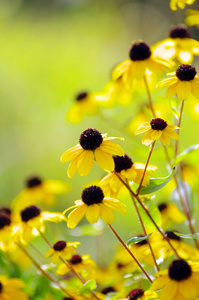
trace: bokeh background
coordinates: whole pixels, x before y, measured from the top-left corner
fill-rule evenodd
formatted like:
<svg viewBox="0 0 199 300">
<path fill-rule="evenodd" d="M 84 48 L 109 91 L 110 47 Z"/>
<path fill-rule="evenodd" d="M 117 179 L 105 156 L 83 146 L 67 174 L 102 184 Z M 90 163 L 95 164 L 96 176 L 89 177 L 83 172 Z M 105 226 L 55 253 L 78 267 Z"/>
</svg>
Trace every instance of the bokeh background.
<svg viewBox="0 0 199 300">
<path fill-rule="evenodd" d="M 71 192 L 58 198 L 56 210 L 61 211 L 80 198 L 82 188 L 90 181 L 100 178 L 106 174 L 96 165 L 88 177 L 82 178 L 77 173 L 72 181 L 66 175 L 68 164 L 60 164 L 60 156 L 67 149 L 77 144 L 81 132 L 89 127 L 96 128 L 103 133 L 107 132 L 109 136 L 125 136 L 124 150 L 134 154 L 134 160 L 145 162 L 148 151 L 144 146 L 139 145 L 120 128 L 97 117 L 86 117 L 82 123 L 73 125 L 65 120 L 65 114 L 73 102 L 76 94 L 81 91 L 96 91 L 101 90 L 105 83 L 110 80 L 112 68 L 127 57 L 131 43 L 141 39 L 151 45 L 167 37 L 170 27 L 184 22 L 185 10 L 171 11 L 169 5 L 170 0 L 148 0 L 144 1 L 120 0 L 0 0 L 0 145 L 0 197 L 1 204 L 6 205 L 10 204 L 12 200 L 24 187 L 25 179 L 31 175 L 37 175 L 45 179 L 50 178 L 70 182 L 72 186 Z M 123 225 L 121 229 L 125 238 L 129 238 L 130 232 L 134 232 L 140 227 L 134 214 L 129 213 L 126 217 L 117 215 L 115 226 Z M 117 107 L 115 113 L 115 121 L 126 117 L 121 108 Z M 188 140 L 183 141 L 185 147 L 197 142 L 194 135 L 190 135 Z M 151 163 L 161 165 L 161 156 L 157 150 Z M 166 176 L 168 172 L 164 164 L 159 171 L 159 175 Z M 191 28 L 193 38 L 198 39 L 199 34 L 197 29 Z M 94 245 L 95 241 L 89 237 L 87 247 Z M 191 8 L 199 8 L 198 0 Z M 185 127 L 184 135 L 189 133 L 189 128 Z M 82 246 L 84 250 L 86 253 L 86 246 Z M 66 228 L 62 227 L 63 233 Z M 107 240 L 111 239 L 109 234 Z"/>
</svg>

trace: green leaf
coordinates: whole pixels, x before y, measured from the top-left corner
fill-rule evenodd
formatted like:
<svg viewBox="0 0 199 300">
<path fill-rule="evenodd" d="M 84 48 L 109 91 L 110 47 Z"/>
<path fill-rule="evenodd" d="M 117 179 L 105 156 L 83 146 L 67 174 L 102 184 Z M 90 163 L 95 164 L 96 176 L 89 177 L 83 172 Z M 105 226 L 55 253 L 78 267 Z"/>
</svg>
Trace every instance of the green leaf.
<svg viewBox="0 0 199 300">
<path fill-rule="evenodd" d="M 161 215 L 159 210 L 154 200 L 151 200 L 148 204 L 147 208 L 150 213 L 150 214 L 156 223 L 160 228 L 161 224 Z M 146 213 L 142 208 L 139 209 L 141 217 L 146 228 L 152 230 L 156 229 L 156 227 L 155 226 Z"/>
<path fill-rule="evenodd" d="M 199 238 L 199 233 L 191 234 L 181 234 L 183 233 L 174 232 L 175 234 L 176 235 L 182 238 L 188 239 L 192 239 Z"/>
<path fill-rule="evenodd" d="M 151 234 L 141 237 L 137 236 L 139 237 L 134 237 L 130 238 L 127 242 L 127 246 L 132 245 L 130 244 L 135 244 L 147 239 L 147 238 L 151 236 L 152 233 L 149 233 Z"/>
<path fill-rule="evenodd" d="M 145 187 L 143 186 L 141 187 L 140 192 L 139 194 L 143 195 L 152 193 L 160 189 L 166 185 L 172 178 L 175 172 L 175 167 L 174 167 L 171 173 L 167 177 L 159 178 L 154 178 L 150 179 L 150 181 L 149 185 Z"/>
<path fill-rule="evenodd" d="M 181 153 L 178 155 L 177 156 L 171 163 L 172 167 L 173 166 L 177 164 L 184 160 L 190 153 L 191 152 L 196 150 L 199 149 L 199 144 L 194 144 L 196 145 L 192 145 L 186 149 Z"/>
<path fill-rule="evenodd" d="M 78 291 L 79 294 L 87 294 L 91 291 L 95 289 L 97 286 L 95 280 L 90 280 L 86 282 Z"/>
</svg>

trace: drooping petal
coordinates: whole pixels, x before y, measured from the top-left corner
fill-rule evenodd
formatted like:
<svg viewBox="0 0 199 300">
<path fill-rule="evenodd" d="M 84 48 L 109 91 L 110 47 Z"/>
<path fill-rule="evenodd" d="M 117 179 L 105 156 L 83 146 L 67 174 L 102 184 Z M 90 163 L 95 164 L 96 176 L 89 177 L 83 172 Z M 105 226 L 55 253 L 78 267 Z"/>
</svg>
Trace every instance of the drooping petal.
<svg viewBox="0 0 199 300">
<path fill-rule="evenodd" d="M 187 99 L 191 92 L 191 86 L 190 82 L 184 81 L 180 81 L 177 87 L 177 95 L 180 100 L 182 100 L 182 101 Z"/>
<path fill-rule="evenodd" d="M 61 162 L 63 163 L 72 159 L 76 157 L 84 150 L 81 146 L 80 144 L 77 145 L 71 148 L 64 152 L 62 156 L 61 157 Z"/>
<path fill-rule="evenodd" d="M 126 60 L 117 65 L 115 69 L 113 71 L 112 76 L 113 80 L 117 80 L 130 66 L 132 63 L 130 59 L 129 59 L 127 60 Z"/>
<path fill-rule="evenodd" d="M 67 224 L 68 228 L 72 228 L 72 229 L 76 227 L 77 223 L 78 224 L 85 214 L 87 209 L 87 205 L 82 205 L 80 206 L 75 209 L 68 215 L 68 219 Z"/>
<path fill-rule="evenodd" d="M 199 99 L 199 81 L 195 79 L 190 82 L 191 84 L 191 91 L 194 97 L 197 97 L 195 98 Z"/>
<path fill-rule="evenodd" d="M 150 122 L 144 122 L 146 123 L 142 123 L 134 133 L 136 135 L 143 133 L 151 129 L 151 127 Z"/>
<path fill-rule="evenodd" d="M 113 142 L 109 141 L 103 141 L 101 145 L 100 146 L 101 149 L 105 152 L 113 155 L 124 156 L 124 151 L 121 146 Z"/>
<path fill-rule="evenodd" d="M 171 86 L 170 85 L 166 92 L 166 97 L 168 98 L 172 98 L 175 94 L 176 96 L 178 83 L 177 81 L 174 85 L 173 83 Z"/>
<path fill-rule="evenodd" d="M 160 139 L 164 146 L 165 145 L 170 145 L 170 140 L 169 135 L 166 135 L 168 134 L 164 131 L 163 131 L 161 136 Z"/>
<path fill-rule="evenodd" d="M 188 300 L 192 300 L 197 298 L 198 295 L 197 290 L 194 284 L 191 280 L 187 279 L 188 280 L 184 280 L 180 282 L 179 283 L 179 290 L 182 295 Z"/>
<path fill-rule="evenodd" d="M 88 221 L 88 222 L 93 223 L 97 222 L 99 218 L 100 213 L 99 204 L 91 204 L 93 205 L 89 205 L 86 212 L 86 217 Z"/>
<path fill-rule="evenodd" d="M 150 289 L 155 291 L 156 290 L 157 290 L 163 287 L 168 283 L 170 279 L 169 279 L 168 275 L 163 275 L 154 280 L 152 284 Z"/>
<path fill-rule="evenodd" d="M 105 204 L 101 203 L 99 206 L 100 210 L 100 218 L 106 222 L 107 223 L 112 223 L 114 219 L 114 214 L 112 210 L 107 206 Z"/>
<path fill-rule="evenodd" d="M 126 213 L 125 204 L 124 204 L 121 202 L 113 198 L 107 197 L 105 197 L 103 201 L 104 204 L 112 209 L 113 209 L 123 214 L 125 214 Z"/>
<path fill-rule="evenodd" d="M 51 249 L 49 249 L 45 255 L 45 258 L 47 258 L 53 255 L 55 251 L 52 247 Z"/>
<path fill-rule="evenodd" d="M 71 162 L 68 168 L 67 173 L 67 174 L 69 178 L 73 178 L 73 177 L 77 170 L 78 160 L 79 160 L 79 156 L 78 156 L 74 158 Z"/>
<path fill-rule="evenodd" d="M 100 167 L 106 171 L 110 172 L 113 171 L 115 166 L 114 161 L 111 155 L 105 152 L 99 147 L 95 149 L 95 158 Z"/>
<path fill-rule="evenodd" d="M 173 130 L 169 128 L 169 125 L 168 128 L 167 127 L 164 131 L 167 135 L 176 140 L 179 140 L 179 135 Z"/>
<path fill-rule="evenodd" d="M 179 283 L 177 281 L 171 280 L 170 281 L 170 282 L 166 284 L 163 288 L 160 296 L 160 300 L 168 300 L 168 296 L 169 294 L 169 299 L 171 300 L 175 300 L 175 296 L 177 292 L 179 287 Z"/>
<path fill-rule="evenodd" d="M 55 251 L 54 255 L 52 257 L 52 262 L 53 264 L 57 264 L 60 254 L 58 251 Z"/>
<path fill-rule="evenodd" d="M 81 177 L 82 176 L 87 176 L 90 172 L 93 166 L 94 162 L 94 155 L 92 151 L 90 150 L 85 150 L 84 153 L 81 154 L 81 156 L 78 161 L 77 166 L 78 171 Z"/>
<path fill-rule="evenodd" d="M 142 143 L 147 146 L 151 144 L 153 141 L 151 137 L 151 135 L 153 131 L 151 130 L 149 130 L 142 138 Z"/>
<path fill-rule="evenodd" d="M 158 83 L 157 88 L 164 88 L 172 85 L 178 82 L 178 78 L 175 76 L 171 76 L 173 77 L 167 78 Z"/>
<path fill-rule="evenodd" d="M 158 137 L 159 139 L 162 134 L 162 131 L 160 130 L 153 130 L 152 134 L 151 132 L 151 137 L 154 141 L 158 139 Z"/>
</svg>

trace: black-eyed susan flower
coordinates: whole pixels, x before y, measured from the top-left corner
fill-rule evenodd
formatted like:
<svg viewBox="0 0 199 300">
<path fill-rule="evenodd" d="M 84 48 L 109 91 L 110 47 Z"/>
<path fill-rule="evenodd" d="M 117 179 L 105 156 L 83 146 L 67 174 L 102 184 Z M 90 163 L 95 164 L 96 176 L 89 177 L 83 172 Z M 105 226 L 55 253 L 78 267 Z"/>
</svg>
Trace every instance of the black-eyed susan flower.
<svg viewBox="0 0 199 300">
<path fill-rule="evenodd" d="M 160 300 L 196 300 L 199 295 L 199 263 L 194 263 L 188 262 L 182 259 L 178 259 L 180 260 L 175 260 L 170 264 L 169 269 L 163 270 L 157 273 L 158 278 L 154 280 L 150 289 L 155 290 L 162 289 L 160 296 Z"/>
<path fill-rule="evenodd" d="M 20 279 L 16 278 L 7 278 L 6 276 L 0 275 L 0 299 L 3 300 L 14 300 L 12 299 L 19 300 L 27 300 L 30 298 L 21 290 L 25 287 L 25 283 Z"/>
<path fill-rule="evenodd" d="M 197 26 L 195 27 L 199 28 L 199 11 L 190 9 L 187 9 L 186 12 L 187 17 L 186 17 L 185 21 L 188 26 Z"/>
<path fill-rule="evenodd" d="M 91 170 L 95 159 L 97 163 L 98 163 L 100 167 L 106 171 L 114 171 L 114 161 L 111 154 L 123 156 L 124 152 L 123 148 L 110 140 L 117 138 L 109 137 L 109 138 L 101 134 L 98 130 L 89 128 L 83 132 L 80 136 L 79 140 L 79 144 L 72 148 L 66 151 L 61 157 L 61 162 L 63 163 L 67 161 L 72 160 L 69 166 L 67 174 L 71 179 L 77 170 L 81 176 L 87 176 Z"/>
<path fill-rule="evenodd" d="M 194 0 L 170 0 L 170 6 L 171 10 L 175 11 L 176 10 L 179 8 L 180 9 L 184 9 L 186 5 L 191 5 L 196 1 Z"/>
<path fill-rule="evenodd" d="M 128 295 L 127 299 L 132 300 L 145 300 L 156 299 L 158 298 L 158 294 L 152 291 L 145 291 L 142 289 L 137 288 L 137 289 L 132 290 Z"/>
<path fill-rule="evenodd" d="M 19 228 L 19 224 L 17 223 L 12 222 L 11 217 L 11 212 L 9 208 L 1 208 L 0 217 L 0 249 L 3 251 L 11 251 L 16 248 L 14 241 L 15 239 L 18 235 Z"/>
<path fill-rule="evenodd" d="M 69 191 L 70 189 L 70 184 L 68 183 L 57 180 L 53 180 L 49 179 L 43 180 L 40 177 L 36 176 L 30 176 L 26 181 L 26 187 L 13 201 L 11 205 L 14 211 L 20 211 L 26 207 L 30 205 L 37 204 L 42 204 L 50 206 L 54 204 L 56 199 L 56 195 L 63 194 Z"/>
<path fill-rule="evenodd" d="M 186 260 L 188 259 L 192 261 L 198 261 L 199 259 L 199 250 L 184 242 L 182 240 L 178 235 L 176 235 L 174 231 L 166 231 L 165 234 L 170 241 L 174 248 L 177 249 L 178 253 L 178 255 L 182 258 Z M 169 257 L 174 254 L 173 250 L 171 248 L 165 240 L 164 250 L 165 248 L 166 256 Z"/>
<path fill-rule="evenodd" d="M 159 88 L 162 88 L 169 87 L 166 92 L 166 97 L 171 98 L 176 94 L 178 98 L 183 101 L 187 99 L 191 94 L 197 98 L 198 100 L 199 98 L 199 76 L 196 76 L 197 72 L 194 66 L 190 65 L 182 65 L 180 66 L 179 66 L 175 73 L 174 73 L 168 78 L 161 81 L 158 85 Z"/>
<path fill-rule="evenodd" d="M 88 116 L 92 116 L 97 114 L 98 113 L 98 109 L 97 102 L 95 102 L 95 93 L 89 93 L 85 91 L 81 91 L 83 92 L 78 93 L 75 98 L 75 103 L 72 104 L 72 105 L 67 112 L 66 117 L 67 120 L 73 124 L 77 124 L 81 122 L 86 115 Z"/>
<path fill-rule="evenodd" d="M 161 227 L 163 228 L 167 228 L 174 223 L 181 223 L 185 221 L 186 219 L 185 215 L 181 212 L 175 204 L 171 203 L 162 203 L 158 205 L 158 208 L 161 214 Z"/>
<path fill-rule="evenodd" d="M 177 25 L 170 30 L 169 34 L 169 38 L 163 40 L 159 42 L 152 46 L 153 51 L 155 55 L 162 57 L 162 58 L 170 60 L 177 59 L 178 62 L 186 64 L 191 64 L 195 55 L 199 55 L 199 42 L 196 40 L 191 38 L 191 34 L 187 26 L 183 25 Z"/>
<path fill-rule="evenodd" d="M 100 218 L 106 222 L 109 223 L 113 222 L 114 218 L 114 214 L 112 210 L 115 210 L 125 214 L 125 205 L 119 201 L 115 199 L 109 197 L 105 197 L 102 189 L 98 186 L 94 185 L 84 189 L 82 193 L 82 199 L 75 201 L 75 205 L 67 209 L 64 213 L 70 209 L 75 208 L 68 216 L 67 225 L 70 228 L 74 228 L 80 221 L 83 217 L 85 215 L 88 222 L 93 223 L 97 222 L 99 218 Z"/>
<path fill-rule="evenodd" d="M 42 212 L 39 207 L 32 205 L 25 208 L 25 209 L 20 212 L 21 221 L 20 226 L 20 239 L 22 243 L 26 244 L 30 242 L 33 238 L 40 235 L 40 232 L 44 232 L 45 230 L 45 226 L 44 222 L 47 221 L 58 223 L 66 219 L 63 214 L 55 212 L 44 211 Z"/>
<path fill-rule="evenodd" d="M 118 78 L 122 77 L 123 82 L 125 83 L 128 88 L 132 88 L 132 86 L 135 80 L 140 80 L 147 76 L 147 71 L 154 73 L 158 77 L 162 77 L 163 71 L 167 71 L 170 69 L 171 63 L 163 59 L 154 56 L 149 46 L 144 42 L 138 42 L 133 44 L 130 50 L 129 55 L 130 59 L 128 59 L 122 62 L 114 69 L 112 74 L 113 80 L 117 80 Z"/>
<path fill-rule="evenodd" d="M 46 253 L 45 257 L 47 258 L 51 256 L 52 256 L 52 260 L 53 264 L 57 264 L 59 257 L 61 257 L 67 260 L 69 260 L 76 251 L 77 246 L 81 243 L 79 242 L 73 242 L 57 241 L 50 250 Z"/>
<path fill-rule="evenodd" d="M 96 268 L 96 264 L 94 260 L 91 259 L 89 255 L 84 255 L 74 254 L 69 261 L 74 269 L 78 274 L 81 274 L 85 272 L 91 275 L 95 269 Z M 62 263 L 63 264 L 60 264 L 55 274 L 64 275 L 70 272 L 70 268 L 68 268 L 66 264 Z"/>
<path fill-rule="evenodd" d="M 135 183 L 139 184 L 142 178 L 143 173 L 145 168 L 145 165 L 141 163 L 133 163 L 130 157 L 125 154 L 125 156 L 113 156 L 113 157 L 115 164 L 115 170 L 126 183 L 126 180 L 131 183 L 135 182 Z M 117 197 L 118 194 L 123 185 L 123 184 L 119 179 L 114 173 L 111 173 L 107 175 L 101 180 L 100 184 L 105 192 L 105 194 L 110 194 L 111 197 Z M 151 173 L 157 169 L 157 167 L 152 165 L 148 165 L 146 173 L 142 184 L 143 186 L 147 186 L 148 185 L 150 180 L 149 177 Z"/>
<path fill-rule="evenodd" d="M 169 125 L 169 122 L 164 120 L 160 118 L 156 118 L 151 120 L 151 122 L 145 122 L 141 124 L 135 132 L 135 136 L 136 135 L 146 132 L 146 133 L 142 138 L 142 143 L 147 146 L 151 144 L 152 142 L 158 140 L 159 138 L 164 145 L 168 144 L 169 146 L 170 142 L 170 137 L 176 140 L 180 139 L 179 138 L 178 134 L 173 130 L 180 128 L 174 125 Z"/>
</svg>

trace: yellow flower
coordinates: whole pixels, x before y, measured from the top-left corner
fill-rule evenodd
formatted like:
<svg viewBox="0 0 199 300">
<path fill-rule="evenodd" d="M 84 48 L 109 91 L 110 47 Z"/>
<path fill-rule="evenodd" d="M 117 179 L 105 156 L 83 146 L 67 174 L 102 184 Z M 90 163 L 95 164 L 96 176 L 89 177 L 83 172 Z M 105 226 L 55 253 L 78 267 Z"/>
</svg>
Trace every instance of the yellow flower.
<svg viewBox="0 0 199 300">
<path fill-rule="evenodd" d="M 59 241 L 53 245 L 53 249 L 52 247 L 46 254 L 45 257 L 47 258 L 50 256 L 52 256 L 52 260 L 53 264 L 57 264 L 59 257 L 61 257 L 67 260 L 69 260 L 76 251 L 77 246 L 81 243 L 79 242 L 67 242 L 67 243 L 64 241 Z"/>
<path fill-rule="evenodd" d="M 143 137 L 141 142 L 147 146 L 151 144 L 152 142 L 158 140 L 160 137 L 161 142 L 165 145 L 168 144 L 169 146 L 170 142 L 170 137 L 177 140 L 180 138 L 174 130 L 175 129 L 180 128 L 174 125 L 168 125 L 168 122 L 160 118 L 155 118 L 157 119 L 152 119 L 151 122 L 145 122 L 139 126 L 137 130 L 135 131 L 135 135 L 141 134 L 142 133 L 147 132 Z"/>
<path fill-rule="evenodd" d="M 33 206 L 29 206 L 20 212 L 21 219 L 20 236 L 21 242 L 25 244 L 29 243 L 35 236 L 39 236 L 40 232 L 44 232 L 45 230 L 45 226 L 44 221 L 49 221 L 57 223 L 62 221 L 66 219 L 63 214 L 54 212 L 43 211 L 43 213 L 37 206 L 31 205 Z"/>
<path fill-rule="evenodd" d="M 64 213 L 70 209 L 75 208 L 68 216 L 67 225 L 70 228 L 74 228 L 80 221 L 85 214 L 88 222 L 93 223 L 97 222 L 99 218 L 100 218 L 106 222 L 109 223 L 113 222 L 114 218 L 114 214 L 112 210 L 113 209 L 122 213 L 125 214 L 125 205 L 119 201 L 115 199 L 108 197 L 104 197 L 104 194 L 102 190 L 99 186 L 91 186 L 84 189 L 82 193 L 82 199 L 75 201 L 76 205 L 71 207 L 64 211 Z"/>
<path fill-rule="evenodd" d="M 78 94 L 75 99 L 76 100 L 67 112 L 66 117 L 66 119 L 70 121 L 73 124 L 77 124 L 81 122 L 86 115 L 91 116 L 96 115 L 98 112 L 98 107 L 96 102 L 95 101 L 95 93 L 92 93 L 82 92 Z"/>
<path fill-rule="evenodd" d="M 12 299 L 19 300 L 28 300 L 29 298 L 22 290 L 25 286 L 24 282 L 21 280 L 17 278 L 8 278 L 5 276 L 1 275 L 0 278 L 0 299 L 3 300 L 14 300 Z"/>
<path fill-rule="evenodd" d="M 141 163 L 133 163 L 130 157 L 126 155 L 124 157 L 118 156 L 113 156 L 113 157 L 115 164 L 115 171 L 120 175 L 121 179 L 126 182 L 126 180 L 131 183 L 135 182 L 135 183 L 139 184 L 142 178 L 143 172 L 145 168 L 145 165 Z M 119 179 L 114 173 L 110 173 L 103 178 L 100 183 L 105 193 L 106 194 L 110 194 L 111 197 L 117 197 L 118 194 L 123 185 L 123 184 Z M 156 166 L 148 165 L 146 173 L 142 184 L 143 186 L 147 186 L 149 184 L 150 178 L 149 180 L 150 171 L 154 171 L 158 168 Z"/>
<path fill-rule="evenodd" d="M 145 42 L 139 42 L 132 45 L 131 49 L 129 54 L 130 58 L 122 62 L 114 69 L 112 74 L 113 80 L 116 80 L 122 76 L 122 79 L 128 88 L 132 88 L 132 86 L 135 80 L 142 80 L 146 76 L 148 71 L 153 72 L 157 77 L 162 77 L 163 73 L 163 70 L 168 71 L 170 68 L 171 63 L 161 58 L 154 56 L 149 47 Z"/>
<path fill-rule="evenodd" d="M 158 208 L 161 214 L 161 227 L 163 228 L 167 228 L 174 223 L 181 223 L 185 221 L 186 219 L 183 213 L 179 210 L 175 204 L 171 203 L 162 203 L 158 205 Z"/>
<path fill-rule="evenodd" d="M 198 29 L 199 27 L 199 11 L 195 10 L 189 9 L 187 11 L 186 9 L 186 14 L 187 16 L 185 20 L 188 26 L 197 26 Z"/>
<path fill-rule="evenodd" d="M 85 272 L 89 274 L 93 273 L 96 267 L 96 264 L 92 259 L 91 260 L 89 255 L 83 255 L 81 256 L 77 254 L 76 254 L 72 256 L 72 257 L 69 261 L 74 269 L 78 274 L 82 274 L 82 272 Z M 55 274 L 64 275 L 71 271 L 70 270 L 66 265 L 67 264 L 61 263 L 56 272 L 57 273 Z"/>
<path fill-rule="evenodd" d="M 199 98 L 199 76 L 196 76 L 197 72 L 194 66 L 190 65 L 182 65 L 180 66 L 179 66 L 175 73 L 170 74 L 172 75 L 172 76 L 168 78 L 161 81 L 158 85 L 159 88 L 164 88 L 169 86 L 169 87 L 166 93 L 166 97 L 170 98 L 174 96 L 176 94 L 179 99 L 183 101 L 187 99 L 191 94 L 197 98 L 198 100 Z"/>
<path fill-rule="evenodd" d="M 184 25 L 180 25 L 173 27 L 170 31 L 169 36 L 170 37 L 159 42 L 152 46 L 153 51 L 155 56 L 156 55 L 161 57 L 164 59 L 171 60 L 176 58 L 180 63 L 192 63 L 194 56 L 195 55 L 199 55 L 199 43 L 198 41 L 191 38 L 191 34 L 188 28 Z"/>
<path fill-rule="evenodd" d="M 112 171 L 114 168 L 114 160 L 110 154 L 124 156 L 124 151 L 120 146 L 109 140 L 116 139 L 112 137 L 109 138 L 101 134 L 98 130 L 89 128 L 80 135 L 79 144 L 72 148 L 66 151 L 61 157 L 61 162 L 63 163 L 67 161 L 72 160 L 69 166 L 67 174 L 71 179 L 77 170 L 81 176 L 87 176 L 91 170 L 95 159 L 97 163 L 98 163 L 100 167 L 106 171 Z"/>
<path fill-rule="evenodd" d="M 143 300 L 158 299 L 159 298 L 157 293 L 156 293 L 152 291 L 145 291 L 142 289 L 140 289 L 138 288 L 133 290 L 129 293 L 128 298 L 129 300 L 133 300 L 135 299 L 139 300 Z"/>
<path fill-rule="evenodd" d="M 170 2 L 170 6 L 171 10 L 175 11 L 176 10 L 179 8 L 182 9 L 184 9 L 186 5 L 191 5 L 196 1 L 194 0 L 171 0 Z"/>
<path fill-rule="evenodd" d="M 151 289 L 154 290 L 162 289 L 160 297 L 160 300 L 196 300 L 199 295 L 199 264 L 197 263 L 186 262 L 184 259 L 180 259 L 178 260 L 174 260 L 170 265 L 168 270 L 162 270 L 156 274 L 160 276 L 152 283 Z"/>
<path fill-rule="evenodd" d="M 11 205 L 14 211 L 20 211 L 26 207 L 30 205 L 37 204 L 42 204 L 52 206 L 55 202 L 57 193 L 58 194 L 63 194 L 69 191 L 70 189 L 70 184 L 68 183 L 57 180 L 50 180 L 52 179 L 42 180 L 40 178 L 36 176 L 32 176 L 27 179 L 26 183 L 26 187 L 13 201 Z"/>
</svg>

